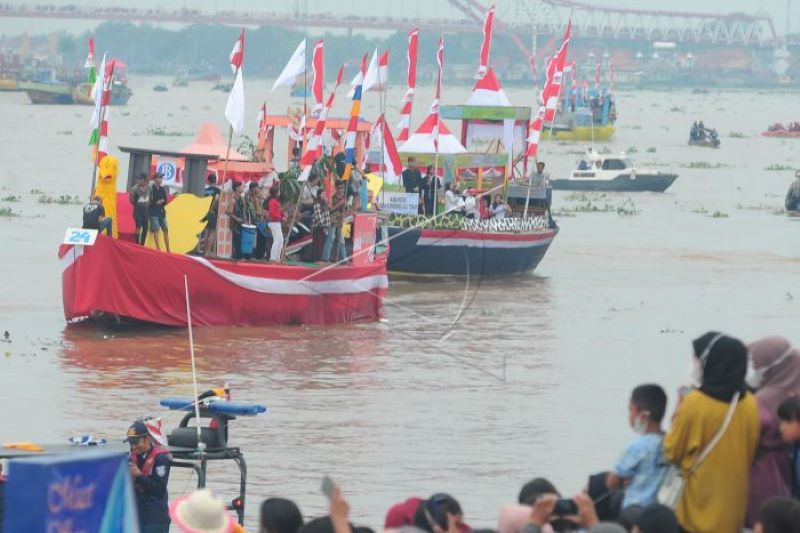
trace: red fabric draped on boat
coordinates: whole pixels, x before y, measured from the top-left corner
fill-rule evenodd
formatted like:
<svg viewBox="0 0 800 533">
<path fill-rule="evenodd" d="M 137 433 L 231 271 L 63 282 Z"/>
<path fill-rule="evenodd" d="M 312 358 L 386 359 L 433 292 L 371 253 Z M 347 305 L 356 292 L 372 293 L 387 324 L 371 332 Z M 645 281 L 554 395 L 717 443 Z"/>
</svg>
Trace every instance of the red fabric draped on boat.
<svg viewBox="0 0 800 533">
<path fill-rule="evenodd" d="M 99 235 L 94 246 L 61 246 L 58 253 L 61 260 L 64 310 L 66 319 L 86 317 L 96 310 L 163 325 L 183 326 L 187 324 L 184 289 L 184 274 L 188 274 L 193 325 L 233 325 L 326 324 L 379 319 L 381 314 L 382 300 L 388 286 L 385 258 L 380 256 L 374 262 L 364 266 L 343 266 L 327 269 L 259 263 L 222 261 L 160 252 L 131 243 Z"/>
</svg>

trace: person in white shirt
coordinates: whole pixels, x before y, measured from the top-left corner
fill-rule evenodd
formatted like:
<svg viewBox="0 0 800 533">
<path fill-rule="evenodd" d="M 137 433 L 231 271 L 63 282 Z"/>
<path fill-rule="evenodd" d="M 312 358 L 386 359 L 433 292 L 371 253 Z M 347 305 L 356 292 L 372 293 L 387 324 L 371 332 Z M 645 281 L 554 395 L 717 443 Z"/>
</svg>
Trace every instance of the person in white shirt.
<svg viewBox="0 0 800 533">
<path fill-rule="evenodd" d="M 445 185 L 445 211 L 459 211 L 459 198 L 456 193 L 452 190 L 450 182 Z"/>
<path fill-rule="evenodd" d="M 491 207 L 492 218 L 497 219 L 503 219 L 510 215 L 511 213 L 510 207 L 505 203 L 504 203 L 501 194 L 495 194 L 494 201 Z"/>
<path fill-rule="evenodd" d="M 472 194 L 468 191 L 465 196 L 464 201 L 464 208 L 465 214 L 467 219 L 473 219 L 478 217 L 478 211 L 476 199 Z"/>
</svg>

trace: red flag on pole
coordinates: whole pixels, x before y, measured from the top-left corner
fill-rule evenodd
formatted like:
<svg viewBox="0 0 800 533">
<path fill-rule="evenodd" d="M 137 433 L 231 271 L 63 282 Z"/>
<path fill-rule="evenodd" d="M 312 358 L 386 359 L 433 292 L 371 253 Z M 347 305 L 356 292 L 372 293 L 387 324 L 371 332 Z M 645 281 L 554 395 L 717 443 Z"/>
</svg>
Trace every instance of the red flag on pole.
<svg viewBox="0 0 800 533">
<path fill-rule="evenodd" d="M 476 75 L 476 79 L 482 78 L 488 68 L 491 43 L 495 10 L 495 5 L 493 4 L 488 11 L 485 17 L 483 27 L 483 39 L 480 51 L 479 62 L 479 68 Z"/>
<path fill-rule="evenodd" d="M 556 109 L 563 79 L 563 75 L 571 32 L 571 19 L 564 33 L 562 44 L 556 55 L 552 58 L 548 64 L 547 71 L 547 80 L 543 94 L 543 99 L 545 106 L 545 122 L 552 122 L 555 118 Z"/>
<path fill-rule="evenodd" d="M 443 64 L 443 51 L 444 47 L 443 34 L 440 38 L 437 54 L 437 59 L 438 69 L 437 80 L 435 90 L 435 96 L 431 108 L 431 114 L 435 114 L 436 117 L 434 126 L 432 132 L 432 136 L 435 149 L 438 151 L 439 131 L 439 120 L 440 122 L 439 108 L 441 88 Z"/>
<path fill-rule="evenodd" d="M 235 73 L 238 68 L 239 70 L 242 66 L 244 54 L 245 36 L 245 31 L 243 27 L 240 34 L 230 54 L 229 59 L 232 70 Z"/>
<path fill-rule="evenodd" d="M 418 38 L 419 30 L 415 28 L 409 33 L 407 59 L 408 59 L 407 90 L 403 98 L 403 106 L 401 110 L 401 117 L 398 126 L 400 132 L 398 136 L 398 140 L 403 141 L 407 141 L 409 137 L 410 117 L 413 105 L 413 100 L 415 91 L 418 48 Z"/>
<path fill-rule="evenodd" d="M 311 113 L 313 117 L 318 117 L 323 108 L 323 95 L 324 73 L 324 59 L 323 40 L 319 40 L 314 47 L 312 58 L 312 70 L 313 74 L 312 91 L 314 96 L 315 104 Z"/>
</svg>

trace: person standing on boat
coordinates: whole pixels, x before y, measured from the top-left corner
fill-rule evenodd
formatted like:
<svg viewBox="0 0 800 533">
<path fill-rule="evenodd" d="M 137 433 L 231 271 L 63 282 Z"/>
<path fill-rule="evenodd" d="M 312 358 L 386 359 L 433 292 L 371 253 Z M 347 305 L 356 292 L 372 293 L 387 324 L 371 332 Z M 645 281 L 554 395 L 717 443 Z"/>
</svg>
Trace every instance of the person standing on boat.
<svg viewBox="0 0 800 533">
<path fill-rule="evenodd" d="M 491 207 L 492 218 L 497 219 L 503 219 L 511 215 L 511 210 L 508 204 L 504 202 L 501 194 L 495 194 L 494 201 Z"/>
<path fill-rule="evenodd" d="M 441 184 L 439 179 L 435 175 L 433 166 L 428 166 L 426 169 L 426 174 L 422 179 L 421 191 L 423 208 L 425 216 L 432 216 L 435 214 L 434 201 L 437 189 L 439 189 Z"/>
<path fill-rule="evenodd" d="M 323 251 L 322 257 L 322 261 L 326 262 L 330 261 L 331 254 L 334 242 L 336 240 L 338 256 L 337 261 L 343 261 L 346 257 L 346 251 L 342 231 L 342 227 L 346 203 L 345 188 L 344 182 L 340 181 L 336 185 L 336 190 L 331 199 L 331 203 L 329 211 L 330 219 L 330 223 L 328 227 L 328 232 Z"/>
<path fill-rule="evenodd" d="M 102 200 L 100 196 L 95 196 L 90 203 L 86 204 L 83 209 L 83 228 L 98 230 L 101 234 L 104 230 L 109 237 L 112 233 L 112 219 L 105 216 L 105 210 L 102 204 Z"/>
<path fill-rule="evenodd" d="M 207 181 L 207 185 L 204 191 L 204 196 L 213 198 L 209 210 L 209 211 L 204 219 L 207 223 L 205 233 L 203 251 L 203 255 L 216 255 L 216 245 L 218 213 L 219 205 L 219 198 L 221 194 L 220 188 L 216 186 L 217 178 L 216 174 L 208 174 Z"/>
<path fill-rule="evenodd" d="M 316 194 L 312 219 L 312 262 L 318 262 L 322 260 L 325 241 L 325 231 L 330 227 L 330 216 L 325 198 L 323 189 L 319 187 Z"/>
<path fill-rule="evenodd" d="M 263 199 L 257 182 L 251 181 L 248 187 L 248 191 L 245 195 L 246 213 L 246 218 L 250 224 L 256 225 L 264 219 Z M 254 259 L 263 259 L 266 252 L 266 235 L 256 230 L 256 243 L 252 257 Z"/>
<path fill-rule="evenodd" d="M 134 486 L 139 523 L 142 533 L 168 533 L 170 522 L 168 507 L 168 485 L 171 455 L 168 449 L 159 445 L 149 431 L 144 421 L 138 420 L 130 426 L 125 441 L 130 445 L 129 468 Z"/>
<path fill-rule="evenodd" d="M 419 190 L 421 179 L 421 173 L 415 168 L 416 160 L 414 157 L 409 157 L 407 168 L 402 173 L 402 182 L 406 193 L 412 193 L 419 192 Z"/>
<path fill-rule="evenodd" d="M 162 184 L 162 174 L 158 172 L 154 173 L 153 183 L 150 193 L 150 199 L 148 212 L 149 216 L 149 228 L 153 235 L 155 245 L 157 250 L 160 250 L 159 236 L 162 229 L 166 251 L 170 252 L 168 232 L 165 209 L 168 195 L 167 190 Z"/>
<path fill-rule="evenodd" d="M 270 253 L 270 261 L 278 263 L 281 261 L 281 257 L 284 241 L 282 224 L 286 217 L 282 210 L 281 204 L 279 199 L 280 187 L 272 187 L 269 192 L 268 207 L 268 226 L 272 235 L 272 245 Z"/>
<path fill-rule="evenodd" d="M 137 175 L 137 184 L 133 187 L 129 193 L 129 198 L 133 208 L 133 213 L 136 230 L 136 239 L 139 245 L 144 245 L 146 240 L 148 229 L 148 211 L 150 196 L 150 189 L 147 183 L 147 174 L 142 172 Z"/>
<path fill-rule="evenodd" d="M 245 202 L 242 193 L 242 184 L 236 181 L 232 181 L 233 200 L 228 206 L 226 213 L 230 220 L 230 226 L 232 234 L 232 258 L 237 259 L 241 259 L 241 232 L 242 226 L 245 222 Z"/>
<path fill-rule="evenodd" d="M 445 203 L 445 212 L 459 212 L 463 210 L 463 201 L 458 195 L 458 191 L 453 189 L 452 185 L 446 182 L 445 187 L 444 199 Z"/>
<path fill-rule="evenodd" d="M 788 190 L 785 200 L 785 207 L 787 211 L 796 211 L 800 210 L 800 169 L 794 173 L 796 178 Z"/>
</svg>

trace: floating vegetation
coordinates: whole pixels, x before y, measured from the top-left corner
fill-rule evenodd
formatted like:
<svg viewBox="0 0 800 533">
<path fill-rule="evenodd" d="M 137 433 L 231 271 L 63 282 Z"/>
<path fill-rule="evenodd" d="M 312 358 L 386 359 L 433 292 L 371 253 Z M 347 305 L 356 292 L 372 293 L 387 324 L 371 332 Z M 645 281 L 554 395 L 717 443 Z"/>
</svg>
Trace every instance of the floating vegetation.
<svg viewBox="0 0 800 533">
<path fill-rule="evenodd" d="M 161 126 L 156 127 L 149 127 L 146 131 L 146 135 L 169 137 L 174 137 L 191 136 L 191 134 L 173 130 L 169 130 Z"/>
<path fill-rule="evenodd" d="M 8 195 L 0 199 L 4 202 L 19 202 L 21 199 L 21 197 L 17 195 Z"/>
<path fill-rule="evenodd" d="M 126 111 L 120 113 L 122 117 L 123 116 L 130 116 L 130 112 Z"/>
<path fill-rule="evenodd" d="M 691 209 L 692 214 L 693 213 L 700 214 L 708 214 L 708 210 L 705 207 L 701 206 Z"/>
<path fill-rule="evenodd" d="M 746 206 L 741 204 L 737 204 L 736 209 L 741 210 L 763 210 L 765 211 L 774 209 L 774 205 L 758 204 L 759 205 Z"/>
<path fill-rule="evenodd" d="M 646 150 L 647 153 L 656 153 L 657 150 L 656 147 L 648 147 Z"/>
<path fill-rule="evenodd" d="M 73 134 L 73 132 L 70 128 L 69 130 L 60 130 L 55 133 L 58 135 L 64 135 L 69 136 Z"/>
<path fill-rule="evenodd" d="M 666 327 L 659 330 L 659 333 L 664 334 L 670 334 L 674 333 L 683 334 L 684 332 L 685 331 L 681 330 L 669 326 Z"/>
<path fill-rule="evenodd" d="M 633 125 L 631 128 L 631 129 L 636 130 L 641 130 L 642 128 L 642 126 L 640 125 Z"/>
<path fill-rule="evenodd" d="M 188 106 L 182 105 L 180 107 L 181 110 L 189 110 L 190 108 Z"/>
<path fill-rule="evenodd" d="M 747 137 L 743 132 L 737 131 L 730 131 L 728 135 L 729 138 L 747 138 Z"/>
<path fill-rule="evenodd" d="M 565 198 L 568 201 L 578 202 L 577 204 L 564 207 L 557 211 L 557 214 L 564 216 L 574 216 L 575 213 L 615 213 L 621 216 L 634 216 L 641 212 L 629 197 L 619 203 L 613 203 L 608 195 L 604 194 L 578 193 L 571 194 Z"/>
<path fill-rule="evenodd" d="M 41 194 L 38 199 L 38 202 L 42 204 L 74 205 L 80 205 L 83 203 L 77 195 L 73 196 L 63 194 L 57 197 L 50 196 L 46 194 Z"/>
<path fill-rule="evenodd" d="M 720 211 L 713 211 L 715 212 L 709 216 L 712 218 L 729 218 L 729 216 L 727 213 Z"/>
<path fill-rule="evenodd" d="M 30 194 L 35 195 L 39 195 L 44 194 L 44 191 L 40 189 L 36 188 L 30 190 Z"/>
<path fill-rule="evenodd" d="M 625 151 L 626 154 L 633 154 L 638 153 L 638 151 L 637 147 L 633 146 L 629 146 Z"/>
<path fill-rule="evenodd" d="M 770 171 L 786 171 L 793 170 L 793 167 L 789 166 L 790 165 L 776 164 L 771 164 L 766 167 L 765 166 L 765 170 Z"/>
<path fill-rule="evenodd" d="M 712 163 L 704 161 L 693 161 L 695 162 L 685 163 L 681 165 L 683 168 L 696 169 L 717 169 L 726 168 L 729 166 L 722 163 Z"/>
<path fill-rule="evenodd" d="M 9 207 L 0 207 L 0 217 L 10 218 L 20 216 L 15 212 Z"/>
<path fill-rule="evenodd" d="M 685 111 L 681 108 L 679 107 L 672 107 L 671 109 L 670 107 L 670 112 L 681 112 Z"/>
</svg>

